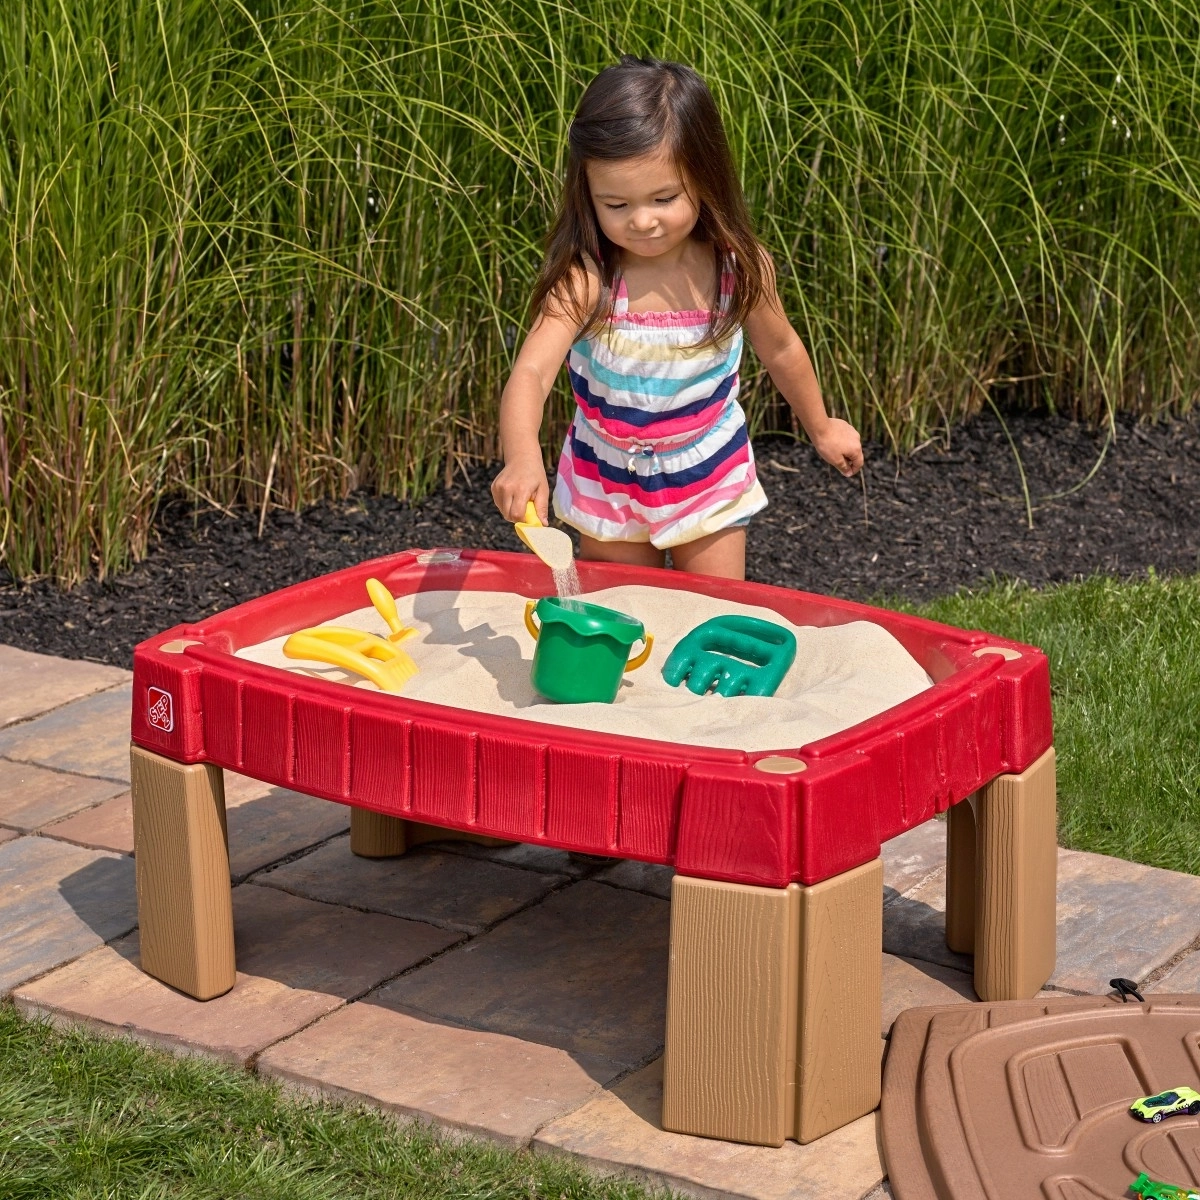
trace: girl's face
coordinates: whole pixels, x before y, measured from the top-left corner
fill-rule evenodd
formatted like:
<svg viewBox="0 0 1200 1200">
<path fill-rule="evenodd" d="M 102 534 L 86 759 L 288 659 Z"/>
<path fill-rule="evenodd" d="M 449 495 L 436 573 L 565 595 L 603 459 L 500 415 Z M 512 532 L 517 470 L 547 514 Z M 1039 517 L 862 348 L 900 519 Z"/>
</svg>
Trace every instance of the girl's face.
<svg viewBox="0 0 1200 1200">
<path fill-rule="evenodd" d="M 602 230 L 611 242 L 633 255 L 650 258 L 669 253 L 686 240 L 699 219 L 699 206 L 689 193 L 679 170 L 663 148 L 647 155 L 616 161 L 589 160 L 585 166 L 593 207 Z"/>
</svg>

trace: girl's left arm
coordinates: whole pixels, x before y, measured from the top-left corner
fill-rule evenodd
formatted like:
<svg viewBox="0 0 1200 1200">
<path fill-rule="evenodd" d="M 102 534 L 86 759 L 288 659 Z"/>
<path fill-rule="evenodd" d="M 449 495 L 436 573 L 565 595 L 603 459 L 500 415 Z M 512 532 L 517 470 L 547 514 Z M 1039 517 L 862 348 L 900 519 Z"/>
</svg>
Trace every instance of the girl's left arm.
<svg viewBox="0 0 1200 1200">
<path fill-rule="evenodd" d="M 860 435 L 848 422 L 828 415 L 813 366 L 806 349 L 785 315 L 777 293 L 773 264 L 764 251 L 764 263 L 767 269 L 767 294 L 746 321 L 745 332 L 756 354 L 800 422 L 820 456 L 847 477 L 855 475 L 864 463 Z"/>
</svg>

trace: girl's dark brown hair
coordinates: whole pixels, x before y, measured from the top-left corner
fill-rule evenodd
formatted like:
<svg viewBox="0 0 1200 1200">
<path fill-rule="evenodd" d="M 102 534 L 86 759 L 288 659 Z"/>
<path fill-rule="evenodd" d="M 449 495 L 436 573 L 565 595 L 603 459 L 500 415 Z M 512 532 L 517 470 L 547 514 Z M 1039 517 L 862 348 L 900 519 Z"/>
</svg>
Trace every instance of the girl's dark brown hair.
<svg viewBox="0 0 1200 1200">
<path fill-rule="evenodd" d="M 697 345 L 719 344 L 743 323 L 770 289 L 762 248 L 754 235 L 717 106 L 706 84 L 693 69 L 677 63 L 623 56 L 618 64 L 602 70 L 584 92 L 569 132 L 569 153 L 562 204 L 547 240 L 546 257 L 532 295 L 531 308 L 536 314 L 551 297 L 579 322 L 584 337 L 604 327 L 612 313 L 618 248 L 602 233 L 593 207 L 585 171 L 588 160 L 614 161 L 645 155 L 665 145 L 700 210 L 693 236 L 711 246 L 717 275 L 709 328 Z M 598 266 L 605 289 L 590 312 L 582 286 L 588 258 Z M 720 275 L 726 266 L 734 272 L 734 291 L 725 311 L 720 307 Z"/>
</svg>

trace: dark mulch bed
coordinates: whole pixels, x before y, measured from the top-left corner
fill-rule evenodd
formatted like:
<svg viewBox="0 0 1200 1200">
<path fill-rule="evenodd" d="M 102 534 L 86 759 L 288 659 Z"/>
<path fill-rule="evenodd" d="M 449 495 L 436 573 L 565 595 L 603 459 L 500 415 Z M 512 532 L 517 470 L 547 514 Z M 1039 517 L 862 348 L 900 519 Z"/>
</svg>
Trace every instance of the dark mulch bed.
<svg viewBox="0 0 1200 1200">
<path fill-rule="evenodd" d="M 1200 571 L 1200 418 L 1142 427 L 1125 420 L 1091 480 L 1078 487 L 1099 460 L 1106 436 L 1061 419 L 1026 415 L 1008 417 L 1033 501 L 1033 529 L 1029 529 L 1017 461 L 999 422 L 988 414 L 954 429 L 949 446 L 931 444 L 898 462 L 870 446 L 864 480 L 845 481 L 818 460 L 809 446 L 766 437 L 755 444 L 771 506 L 750 529 L 748 575 L 755 580 L 821 593 L 867 599 L 898 595 L 919 601 L 1000 575 L 1041 585 L 1095 574 L 1136 575 L 1153 566 L 1159 573 Z M 520 549 L 510 527 L 498 517 L 487 490 L 492 471 L 481 471 L 415 506 L 367 496 L 316 506 L 300 514 L 273 511 L 259 540 L 256 514 L 227 515 L 171 504 L 160 515 L 150 556 L 125 575 L 64 594 L 46 581 L 20 588 L 0 570 L 0 641 L 48 653 L 127 666 L 139 639 L 292 583 L 404 548 L 445 546 Z"/>
</svg>

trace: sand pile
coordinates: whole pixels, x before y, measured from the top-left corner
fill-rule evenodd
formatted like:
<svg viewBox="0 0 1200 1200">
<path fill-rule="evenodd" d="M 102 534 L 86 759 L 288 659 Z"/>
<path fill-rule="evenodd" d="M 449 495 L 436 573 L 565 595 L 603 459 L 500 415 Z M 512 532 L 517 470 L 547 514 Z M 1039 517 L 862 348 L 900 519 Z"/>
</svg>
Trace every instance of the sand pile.
<svg viewBox="0 0 1200 1200">
<path fill-rule="evenodd" d="M 510 593 L 433 591 L 395 598 L 401 621 L 417 628 L 419 635 L 402 643 L 420 670 L 403 688 L 403 697 L 516 718 L 680 743 L 754 751 L 795 748 L 855 724 L 896 705 L 932 686 L 928 675 L 896 640 L 880 626 L 864 621 L 828 628 L 791 625 L 772 610 L 716 599 L 683 590 L 624 585 L 587 594 L 584 599 L 637 617 L 656 640 L 647 664 L 625 676 L 615 704 L 557 704 L 543 698 L 531 688 L 530 671 L 535 644 L 523 625 L 524 599 Z M 672 688 L 661 679 L 661 667 L 677 641 L 704 620 L 731 612 L 758 617 L 789 627 L 797 638 L 797 659 L 774 697 L 696 697 L 684 687 Z M 338 669 L 284 658 L 280 637 L 237 652 L 246 659 L 374 690 L 374 685 Z M 387 626 L 371 606 L 329 621 L 386 636 Z"/>
</svg>

